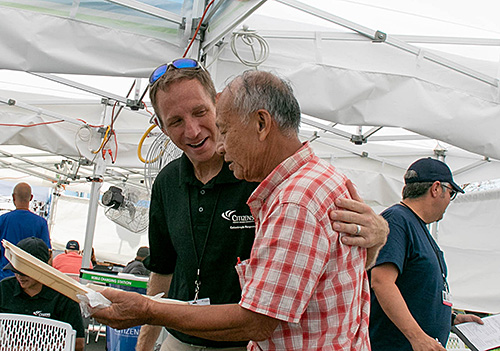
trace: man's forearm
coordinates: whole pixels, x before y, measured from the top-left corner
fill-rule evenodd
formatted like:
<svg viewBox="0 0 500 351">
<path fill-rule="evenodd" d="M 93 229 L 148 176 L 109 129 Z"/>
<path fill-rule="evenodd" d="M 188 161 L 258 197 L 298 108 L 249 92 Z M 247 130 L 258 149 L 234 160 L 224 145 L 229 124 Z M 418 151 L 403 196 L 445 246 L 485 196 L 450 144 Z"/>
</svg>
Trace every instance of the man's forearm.
<svg viewBox="0 0 500 351">
<path fill-rule="evenodd" d="M 151 323 L 167 326 L 187 334 L 207 339 L 219 341 L 237 341 L 254 340 L 258 341 L 268 339 L 279 322 L 272 318 L 249 311 L 236 304 L 223 305 L 201 306 L 171 305 L 157 303 L 154 307 L 150 309 Z"/>
<path fill-rule="evenodd" d="M 136 351 L 152 351 L 161 332 L 162 328 L 161 326 L 153 325 L 143 325 L 141 328 L 136 347 Z M 148 283 L 148 287 L 147 294 L 151 296 L 157 295 L 159 293 L 164 292 L 167 296 L 171 283 L 172 275 L 162 275 L 152 272 Z"/>
<path fill-rule="evenodd" d="M 170 286 L 172 278 L 172 274 L 165 275 L 151 272 L 148 283 L 147 294 L 148 295 L 152 296 L 156 295 L 161 292 L 165 293 L 165 297 L 167 296 Z"/>
<path fill-rule="evenodd" d="M 157 340 L 161 332 L 162 328 L 161 326 L 151 325 L 143 325 L 140 330 L 140 333 L 137 342 L 136 347 L 136 351 L 153 351 Z"/>
<path fill-rule="evenodd" d="M 397 268 L 391 264 L 385 264 L 373 268 L 371 275 L 371 286 L 383 311 L 394 324 L 405 336 L 412 345 L 415 350 L 434 350 L 437 344 L 435 340 L 431 339 L 433 343 L 429 348 L 430 338 L 420 327 L 409 310 L 407 305 L 399 289 L 395 283 L 398 273 Z"/>
<path fill-rule="evenodd" d="M 385 313 L 388 317 L 409 340 L 419 337 L 423 332 L 411 314 L 404 300 L 396 286 L 394 284 L 395 290 L 390 287 L 386 287 L 383 289 L 374 290 L 380 304 Z"/>
<path fill-rule="evenodd" d="M 196 306 L 185 304 L 175 304 L 156 301 L 138 294 L 112 289 L 106 289 L 101 293 L 113 303 L 110 307 L 95 311 L 94 316 L 98 321 L 114 328 L 122 329 L 137 325 L 147 324 L 152 325 L 161 325 L 191 335 L 212 340 L 225 341 L 264 340 L 271 336 L 279 321 L 273 318 L 247 310 L 236 304 L 224 305 Z"/>
</svg>

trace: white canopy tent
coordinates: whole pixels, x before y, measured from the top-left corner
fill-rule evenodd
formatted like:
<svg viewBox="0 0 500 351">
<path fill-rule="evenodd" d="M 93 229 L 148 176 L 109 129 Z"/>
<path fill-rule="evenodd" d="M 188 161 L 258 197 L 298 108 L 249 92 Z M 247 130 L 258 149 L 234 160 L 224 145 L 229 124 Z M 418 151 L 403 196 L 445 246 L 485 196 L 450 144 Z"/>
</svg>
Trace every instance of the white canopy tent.
<svg viewBox="0 0 500 351">
<path fill-rule="evenodd" d="M 493 1 L 476 1 L 473 7 L 466 1 L 403 1 L 381 0 L 375 5 L 366 0 L 312 0 L 302 3 L 294 0 L 260 1 L 152 1 L 116 0 L 111 1 L 24 0 L 14 3 L 0 1 L 0 67 L 18 72 L 2 72 L 12 80 L 0 85 L 0 163 L 5 168 L 16 168 L 56 184 L 62 177 L 72 187 L 87 177 L 102 176 L 105 181 L 141 181 L 143 165 L 136 156 L 139 141 L 148 127 L 150 115 L 138 103 L 146 86 L 145 79 L 156 66 L 183 54 L 207 3 L 211 4 L 189 56 L 203 58 L 220 90 L 229 78 L 250 67 L 241 62 L 262 59 L 257 69 L 274 71 L 291 81 L 304 113 L 301 137 L 311 140 L 319 156 L 330 160 L 356 183 L 362 195 L 377 211 L 399 200 L 404 170 L 417 158 L 429 156 L 443 158 L 452 168 L 457 182 L 464 184 L 498 178 L 500 144 L 496 135 L 500 122 L 498 71 L 500 25 L 494 15 L 496 9 Z M 459 307 L 494 312 L 500 311 L 499 286 L 491 277 L 498 273 L 495 262 L 475 264 L 470 258 L 494 256 L 496 241 L 475 229 L 492 233 L 499 228 L 492 211 L 491 198 L 468 201 L 464 195 L 462 200 L 452 204 L 439 228 L 439 240 L 445 250 L 450 272 L 450 283 Z M 117 156 L 114 163 L 93 152 L 99 147 L 103 134 L 98 125 L 108 126 L 120 106 L 124 107 L 114 125 L 117 144 L 108 148 Z M 22 72 L 37 72 L 34 85 L 43 86 L 44 95 L 20 85 Z M 52 166 L 70 159 L 79 165 L 78 180 L 70 167 L 59 173 Z M 118 85 L 107 87 L 100 76 L 120 76 Z M 476 208 L 482 215 L 462 216 L 464 208 Z M 87 248 L 92 244 L 93 226 L 87 222 Z M 61 93 L 60 83 L 80 88 Z M 96 200 L 100 186 L 93 182 L 92 199 Z M 97 224 L 95 241 L 106 235 Z M 15 153 L 18 145 L 38 149 Z M 466 241 L 472 230 L 476 239 L 473 247 Z M 126 93 L 136 78 L 136 84 L 127 98 Z M 97 161 L 98 167 L 87 165 L 86 160 Z M 152 138 L 147 138 L 142 149 L 147 148 Z M 42 124 L 26 128 L 20 125 Z M 58 162 L 44 160 L 56 157 Z M 465 268 L 459 262 L 469 262 Z"/>
</svg>

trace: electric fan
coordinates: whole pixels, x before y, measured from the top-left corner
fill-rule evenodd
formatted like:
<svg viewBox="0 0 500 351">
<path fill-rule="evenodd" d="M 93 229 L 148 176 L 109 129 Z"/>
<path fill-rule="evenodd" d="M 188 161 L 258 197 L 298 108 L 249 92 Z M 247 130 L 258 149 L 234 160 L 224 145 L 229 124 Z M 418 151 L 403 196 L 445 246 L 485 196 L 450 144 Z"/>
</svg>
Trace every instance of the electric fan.
<svg viewBox="0 0 500 351">
<path fill-rule="evenodd" d="M 103 195 L 101 200 L 102 204 L 106 207 L 105 214 L 108 218 L 119 225 L 124 227 L 130 231 L 135 233 L 139 233 L 147 229 L 148 224 L 148 220 L 150 201 L 148 193 L 145 189 L 141 189 L 140 187 L 124 183 L 119 186 L 111 186 Z"/>
</svg>

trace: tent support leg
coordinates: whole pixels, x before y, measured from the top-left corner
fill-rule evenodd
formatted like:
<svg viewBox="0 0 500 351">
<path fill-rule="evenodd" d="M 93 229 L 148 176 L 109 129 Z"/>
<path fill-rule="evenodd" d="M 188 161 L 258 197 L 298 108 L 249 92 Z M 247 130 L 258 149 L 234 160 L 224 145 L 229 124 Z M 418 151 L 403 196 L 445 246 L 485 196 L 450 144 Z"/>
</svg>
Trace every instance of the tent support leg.
<svg viewBox="0 0 500 351">
<path fill-rule="evenodd" d="M 82 268 L 89 268 L 90 264 L 96 221 L 98 204 L 100 192 L 101 186 L 102 188 L 103 177 L 106 167 L 105 161 L 98 159 L 94 167 L 94 173 L 92 179 L 89 206 L 88 212 L 85 238 L 82 264 Z"/>
</svg>

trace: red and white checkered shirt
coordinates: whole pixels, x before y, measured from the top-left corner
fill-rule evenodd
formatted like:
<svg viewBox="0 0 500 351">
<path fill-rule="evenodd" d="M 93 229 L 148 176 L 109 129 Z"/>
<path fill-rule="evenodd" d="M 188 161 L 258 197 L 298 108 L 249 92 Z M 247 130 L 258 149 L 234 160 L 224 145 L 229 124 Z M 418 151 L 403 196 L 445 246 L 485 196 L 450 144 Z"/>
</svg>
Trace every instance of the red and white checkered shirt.
<svg viewBox="0 0 500 351">
<path fill-rule="evenodd" d="M 370 350 L 368 329 L 369 311 L 369 286 L 365 269 L 366 249 L 343 245 L 339 239 L 339 233 L 333 231 L 327 212 L 335 208 L 334 201 L 337 197 L 349 197 L 345 184 L 346 178 L 335 171 L 334 167 L 316 157 L 307 142 L 298 152 L 284 161 L 261 183 L 248 200 L 248 204 L 256 220 L 256 236 L 250 258 L 236 267 L 242 284 L 242 297 L 239 304 L 244 308 L 282 321 L 268 340 L 261 342 L 249 342 L 248 350 L 348 350 L 365 351 Z"/>
</svg>

